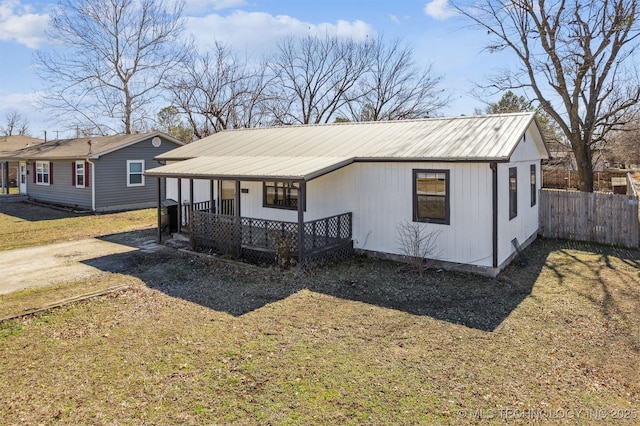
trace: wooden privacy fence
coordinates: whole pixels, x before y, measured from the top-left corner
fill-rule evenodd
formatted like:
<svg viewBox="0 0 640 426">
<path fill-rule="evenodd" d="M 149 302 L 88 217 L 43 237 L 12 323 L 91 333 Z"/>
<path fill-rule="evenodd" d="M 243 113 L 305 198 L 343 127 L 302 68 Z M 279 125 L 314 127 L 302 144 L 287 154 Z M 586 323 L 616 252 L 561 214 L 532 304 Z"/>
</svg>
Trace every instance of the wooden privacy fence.
<svg viewBox="0 0 640 426">
<path fill-rule="evenodd" d="M 583 192 L 542 189 L 541 193 L 539 214 L 540 224 L 540 232 L 544 237 L 586 241 L 630 247 L 639 247 L 639 231 L 638 198 L 634 196 L 600 193 L 587 193 Z"/>
</svg>

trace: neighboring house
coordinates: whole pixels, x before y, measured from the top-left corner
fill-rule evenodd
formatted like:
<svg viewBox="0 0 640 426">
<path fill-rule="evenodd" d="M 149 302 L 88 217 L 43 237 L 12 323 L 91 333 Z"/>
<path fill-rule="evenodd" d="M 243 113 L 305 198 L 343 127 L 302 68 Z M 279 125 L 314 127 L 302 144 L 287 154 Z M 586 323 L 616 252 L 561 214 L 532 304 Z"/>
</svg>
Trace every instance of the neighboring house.
<svg viewBox="0 0 640 426">
<path fill-rule="evenodd" d="M 19 182 L 18 177 L 20 173 L 19 170 L 19 162 L 13 158 L 16 151 L 42 143 L 43 140 L 23 135 L 9 136 L 0 136 L 0 194 L 9 192 L 9 187 L 19 187 Z"/>
<path fill-rule="evenodd" d="M 160 165 L 153 158 L 184 144 L 180 141 L 158 131 L 138 134 L 51 140 L 35 146 L 20 149 L 13 152 L 13 158 L 19 161 L 21 173 L 20 180 L 20 193 L 28 195 L 29 199 L 97 212 L 142 208 L 154 206 L 158 191 L 158 180 L 147 181 L 144 176 L 144 170 Z"/>
<path fill-rule="evenodd" d="M 146 171 L 146 177 L 167 178 L 167 193 L 182 203 L 193 201 L 191 209 L 209 211 L 190 213 L 195 222 L 191 228 L 193 244 L 221 251 L 224 240 L 239 240 L 238 252 L 277 250 L 278 239 L 268 240 L 274 229 L 293 235 L 293 248 L 298 260 L 312 258 L 319 248 L 343 247 L 345 239 L 358 251 L 373 255 L 400 259 L 406 254 L 399 242 L 399 225 L 414 224 L 436 237 L 431 256 L 440 266 L 495 275 L 516 255 L 517 246 L 524 247 L 535 239 L 538 231 L 538 195 L 541 184 L 541 160 L 549 158 L 534 112 L 509 114 L 400 121 L 295 126 L 224 131 L 156 157 L 167 165 Z M 237 218 L 232 233 L 229 229 L 230 215 Z"/>
</svg>

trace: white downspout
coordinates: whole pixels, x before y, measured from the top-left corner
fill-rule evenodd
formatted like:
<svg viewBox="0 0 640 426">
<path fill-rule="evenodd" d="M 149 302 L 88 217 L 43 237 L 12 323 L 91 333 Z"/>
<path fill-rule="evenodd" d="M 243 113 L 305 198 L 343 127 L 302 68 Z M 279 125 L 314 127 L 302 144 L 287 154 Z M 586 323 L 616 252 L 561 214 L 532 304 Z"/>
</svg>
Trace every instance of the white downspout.
<svg viewBox="0 0 640 426">
<path fill-rule="evenodd" d="M 95 165 L 94 163 L 90 161 L 89 157 L 87 157 L 86 161 L 89 165 L 90 163 L 91 173 L 91 179 L 90 183 L 91 189 L 91 194 L 92 210 L 95 214 L 96 210 L 96 203 L 95 182 Z"/>
</svg>

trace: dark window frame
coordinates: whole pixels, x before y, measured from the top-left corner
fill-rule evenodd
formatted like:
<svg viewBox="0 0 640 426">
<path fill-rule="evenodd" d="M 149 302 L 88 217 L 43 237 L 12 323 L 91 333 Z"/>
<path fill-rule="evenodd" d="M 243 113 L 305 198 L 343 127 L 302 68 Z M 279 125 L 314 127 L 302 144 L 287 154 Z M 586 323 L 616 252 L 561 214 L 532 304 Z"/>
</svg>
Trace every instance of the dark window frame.
<svg viewBox="0 0 640 426">
<path fill-rule="evenodd" d="M 508 186 L 509 194 L 509 220 L 510 220 L 518 216 L 518 208 L 517 204 L 518 198 L 517 170 L 517 167 L 510 167 L 509 170 Z"/>
<path fill-rule="evenodd" d="M 450 225 L 450 170 L 446 169 L 413 169 L 412 178 L 413 176 L 413 197 L 412 195 L 413 203 L 413 221 L 416 222 Z M 445 194 L 444 196 L 433 194 L 427 196 L 433 197 L 440 197 L 444 198 L 444 207 L 445 205 L 444 219 L 432 217 L 420 217 L 418 214 L 418 198 L 425 195 L 419 195 L 417 189 L 418 174 L 428 173 L 443 174 L 445 178 Z"/>
<path fill-rule="evenodd" d="M 273 208 L 298 211 L 298 203 L 300 199 L 300 189 L 301 185 L 300 182 L 294 181 L 263 181 L 263 207 L 268 208 Z M 283 190 L 282 198 L 283 204 L 268 204 L 267 189 L 271 187 L 276 189 L 276 199 L 277 197 L 279 188 Z M 295 198 L 296 202 L 295 206 L 291 205 L 291 189 L 297 189 L 297 195 Z M 303 210 L 306 210 L 306 205 L 303 205 Z M 283 186 L 278 186 L 279 183 Z"/>
<path fill-rule="evenodd" d="M 531 207 L 535 206 L 537 202 L 537 168 L 535 164 L 531 164 L 530 167 L 530 176 L 531 198 Z"/>
</svg>

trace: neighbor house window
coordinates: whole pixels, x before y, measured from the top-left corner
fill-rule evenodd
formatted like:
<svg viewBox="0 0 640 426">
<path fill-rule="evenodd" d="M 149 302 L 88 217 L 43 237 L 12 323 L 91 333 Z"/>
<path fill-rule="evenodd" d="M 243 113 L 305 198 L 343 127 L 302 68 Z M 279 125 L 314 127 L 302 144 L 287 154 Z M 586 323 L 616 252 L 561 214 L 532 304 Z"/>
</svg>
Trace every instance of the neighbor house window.
<svg viewBox="0 0 640 426">
<path fill-rule="evenodd" d="M 143 176 L 144 168 L 144 160 L 127 160 L 127 186 L 144 186 L 144 174 Z"/>
<path fill-rule="evenodd" d="M 517 215 L 517 167 L 513 167 L 509 169 L 509 219 L 514 219 Z"/>
<path fill-rule="evenodd" d="M 85 164 L 83 161 L 79 161 L 74 163 L 74 183 L 76 187 L 84 187 L 85 185 Z"/>
<path fill-rule="evenodd" d="M 536 172 L 536 165 L 534 165 L 536 164 L 530 165 L 530 176 L 531 198 L 531 205 L 532 207 L 536 205 L 537 199 L 537 190 L 536 179 L 537 181 Z"/>
<path fill-rule="evenodd" d="M 46 161 L 37 161 L 35 164 L 35 183 L 39 185 L 51 185 L 51 173 L 50 162 Z"/>
<path fill-rule="evenodd" d="M 286 209 L 298 209 L 299 184 L 295 182 L 264 182 L 263 189 L 263 193 L 264 207 L 274 207 Z"/>
<path fill-rule="evenodd" d="M 413 174 L 414 194 L 413 199 L 414 209 L 414 221 L 446 224 L 450 224 L 450 210 L 449 170 L 414 170 Z"/>
</svg>

